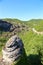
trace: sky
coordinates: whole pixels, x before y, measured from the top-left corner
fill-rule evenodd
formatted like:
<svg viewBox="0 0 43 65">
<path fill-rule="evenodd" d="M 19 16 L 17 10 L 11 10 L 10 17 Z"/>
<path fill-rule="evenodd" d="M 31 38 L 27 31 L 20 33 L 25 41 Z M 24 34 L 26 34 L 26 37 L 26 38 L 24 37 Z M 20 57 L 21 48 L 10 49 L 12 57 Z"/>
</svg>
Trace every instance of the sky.
<svg viewBox="0 0 43 65">
<path fill-rule="evenodd" d="M 36 19 L 43 19 L 43 0 L 0 0 L 0 18 L 16 18 L 22 20 Z"/>
</svg>

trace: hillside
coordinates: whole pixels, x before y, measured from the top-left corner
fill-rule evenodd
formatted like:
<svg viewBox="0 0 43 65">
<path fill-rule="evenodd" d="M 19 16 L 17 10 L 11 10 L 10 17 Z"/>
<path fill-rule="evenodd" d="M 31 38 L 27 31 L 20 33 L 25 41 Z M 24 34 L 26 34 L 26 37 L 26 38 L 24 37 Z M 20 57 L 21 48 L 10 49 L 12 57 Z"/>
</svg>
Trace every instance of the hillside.
<svg viewBox="0 0 43 65">
<path fill-rule="evenodd" d="M 26 65 L 26 61 L 28 65 L 43 65 L 43 33 L 41 36 L 39 33 L 39 35 L 33 32 L 32 29 L 33 28 L 34 28 L 39 32 L 43 32 L 43 19 L 34 19 L 27 21 L 23 21 L 16 19 L 3 19 L 1 20 L 6 21 L 10 23 L 15 26 L 15 25 L 19 25 L 20 23 L 20 28 L 23 28 L 20 32 L 16 31 L 16 32 L 17 33 L 13 34 L 15 31 L 15 30 L 11 32 L 10 31 L 6 31 L 0 30 L 0 58 L 2 56 L 2 52 L 1 51 L 6 42 L 11 36 L 16 34 L 19 35 L 22 40 L 24 44 L 25 51 L 27 59 L 28 60 L 24 60 L 25 56 L 25 53 L 23 59 L 22 58 L 22 62 L 21 60 L 18 64 L 15 65 L 21 65 L 19 64 L 24 65 Z M 18 28 L 16 28 L 17 29 L 18 31 Z M 26 28 L 24 28 L 24 27 L 25 27 Z M 19 29 L 19 30 L 20 30 L 21 29 Z"/>
</svg>

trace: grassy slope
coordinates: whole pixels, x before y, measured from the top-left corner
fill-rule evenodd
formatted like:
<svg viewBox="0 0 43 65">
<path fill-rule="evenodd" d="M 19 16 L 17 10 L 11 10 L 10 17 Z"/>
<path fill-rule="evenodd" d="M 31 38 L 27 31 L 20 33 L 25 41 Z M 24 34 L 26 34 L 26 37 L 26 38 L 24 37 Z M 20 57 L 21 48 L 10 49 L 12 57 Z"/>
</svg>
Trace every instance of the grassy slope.
<svg viewBox="0 0 43 65">
<path fill-rule="evenodd" d="M 40 35 L 36 35 L 36 34 L 34 34 L 32 31 L 26 32 L 25 35 L 24 34 L 20 34 L 21 37 L 23 41 L 26 53 L 29 60 L 28 62 L 30 63 L 30 65 L 35 65 L 35 64 L 38 65 L 39 63 L 38 62 L 39 60 L 38 59 L 40 58 L 40 60 L 43 63 L 43 35 L 40 36 Z M 30 55 L 32 55 L 30 56 Z M 31 57 L 29 58 L 29 57 Z M 37 57 L 38 56 L 38 57 Z M 31 62 L 32 62 L 32 63 Z M 37 62 L 37 63 L 36 63 Z"/>
<path fill-rule="evenodd" d="M 26 56 L 28 59 L 27 63 L 28 63 L 28 65 L 42 65 L 40 64 L 40 61 L 42 62 L 43 65 L 43 35 L 38 35 L 32 32 L 32 30 L 26 31 L 25 32 L 22 32 L 19 35 L 23 41 L 24 47 L 25 48 Z M 36 30 L 38 30 L 38 31 L 43 31 L 43 20 L 40 20 L 40 19 L 36 20 L 34 19 L 26 22 L 26 21 L 24 22 L 26 24 L 29 26 L 29 28 L 33 28 L 33 27 L 36 28 Z M 14 20 L 14 19 L 5 19 L 5 20 L 15 24 L 15 23 L 24 23 L 22 21 L 16 19 Z M 6 42 L 6 38 L 4 39 L 4 37 L 2 36 L 3 38 L 0 37 L 0 41 L 2 44 L 0 44 L 0 52 L 2 47 L 3 47 L 3 43 L 5 43 Z M 20 65 L 21 64 L 21 65 L 24 65 L 25 64 L 26 65 L 25 60 L 24 61 L 22 60 L 22 62 L 20 62 L 17 65 Z M 15 20 L 15 23 L 14 23 Z M 24 58 L 24 57 L 23 57 Z M 24 63 L 23 63 L 24 62 Z"/>
</svg>

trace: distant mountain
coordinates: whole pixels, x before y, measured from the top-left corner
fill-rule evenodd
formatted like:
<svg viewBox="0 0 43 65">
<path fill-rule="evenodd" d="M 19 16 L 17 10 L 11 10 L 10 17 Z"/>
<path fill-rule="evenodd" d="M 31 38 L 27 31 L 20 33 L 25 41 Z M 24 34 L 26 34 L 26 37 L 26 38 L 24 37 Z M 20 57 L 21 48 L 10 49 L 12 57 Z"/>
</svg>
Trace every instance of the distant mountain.
<svg viewBox="0 0 43 65">
<path fill-rule="evenodd" d="M 27 21 L 23 21 L 18 19 L 14 19 L 6 18 L 1 20 L 6 21 L 14 25 L 20 24 L 21 25 L 26 25 L 31 28 L 35 27 L 33 28 L 35 28 L 39 31 L 43 31 L 43 19 L 32 19 Z"/>
</svg>

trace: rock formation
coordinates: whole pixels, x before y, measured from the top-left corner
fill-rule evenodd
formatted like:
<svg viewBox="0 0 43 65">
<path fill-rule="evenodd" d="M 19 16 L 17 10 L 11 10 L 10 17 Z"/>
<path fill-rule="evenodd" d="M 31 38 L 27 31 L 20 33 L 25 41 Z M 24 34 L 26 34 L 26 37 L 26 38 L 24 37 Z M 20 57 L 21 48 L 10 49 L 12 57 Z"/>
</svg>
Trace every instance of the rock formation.
<svg viewBox="0 0 43 65">
<path fill-rule="evenodd" d="M 21 39 L 16 35 L 14 36 L 12 36 L 7 42 L 5 46 L 2 50 L 3 56 L 3 60 L 7 62 L 11 62 L 15 61 L 20 58 L 22 54 L 23 44 Z"/>
<path fill-rule="evenodd" d="M 10 31 L 10 29 L 12 26 L 12 24 L 8 22 L 1 20 L 0 21 L 0 29 L 4 31 Z"/>
</svg>

